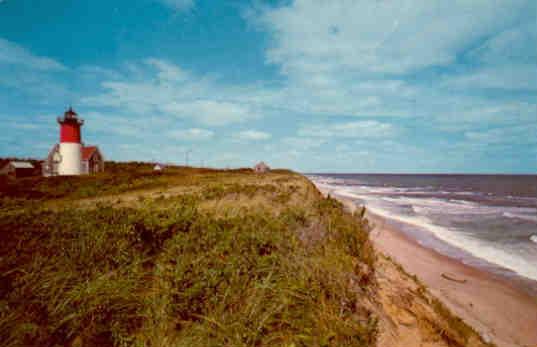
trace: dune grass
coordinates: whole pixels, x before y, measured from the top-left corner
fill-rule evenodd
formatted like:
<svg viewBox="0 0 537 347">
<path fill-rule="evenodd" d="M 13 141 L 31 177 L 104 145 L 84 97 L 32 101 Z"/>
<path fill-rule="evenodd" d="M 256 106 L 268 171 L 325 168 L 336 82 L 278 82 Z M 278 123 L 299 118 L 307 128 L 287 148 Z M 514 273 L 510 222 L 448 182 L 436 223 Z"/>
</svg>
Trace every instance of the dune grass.
<svg viewBox="0 0 537 347">
<path fill-rule="evenodd" d="M 289 172 L 277 172 L 266 175 L 257 175 L 245 170 L 233 172 L 176 168 L 163 175 L 155 175 L 142 166 L 117 165 L 112 178 L 109 174 L 95 177 L 74 178 L 75 188 L 60 186 L 55 193 L 54 183 L 39 181 L 25 188 L 12 184 L 4 195 L 0 217 L 0 342 L 5 346 L 371 346 L 376 338 L 376 319 L 362 304 L 361 295 L 366 295 L 373 281 L 374 253 L 367 237 L 368 224 L 361 216 L 344 213 L 340 202 L 323 198 L 305 178 Z M 49 209 L 46 201 L 59 198 L 76 200 L 80 198 L 156 188 L 163 190 L 181 185 L 193 186 L 192 192 L 170 196 L 144 196 L 128 205 L 120 205 L 107 201 L 85 208 L 64 206 L 60 209 Z"/>
</svg>

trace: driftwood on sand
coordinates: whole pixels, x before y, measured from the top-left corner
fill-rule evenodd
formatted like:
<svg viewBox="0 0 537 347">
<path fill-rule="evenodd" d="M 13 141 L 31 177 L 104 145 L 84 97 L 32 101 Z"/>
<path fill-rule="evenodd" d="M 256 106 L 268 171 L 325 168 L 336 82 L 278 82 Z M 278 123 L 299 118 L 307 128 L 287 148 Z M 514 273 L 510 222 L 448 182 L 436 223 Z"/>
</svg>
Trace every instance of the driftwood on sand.
<svg viewBox="0 0 537 347">
<path fill-rule="evenodd" d="M 446 279 L 452 281 L 454 281 L 460 283 L 466 283 L 467 281 L 466 279 L 460 278 L 452 274 L 446 273 L 442 273 L 441 276 Z"/>
</svg>

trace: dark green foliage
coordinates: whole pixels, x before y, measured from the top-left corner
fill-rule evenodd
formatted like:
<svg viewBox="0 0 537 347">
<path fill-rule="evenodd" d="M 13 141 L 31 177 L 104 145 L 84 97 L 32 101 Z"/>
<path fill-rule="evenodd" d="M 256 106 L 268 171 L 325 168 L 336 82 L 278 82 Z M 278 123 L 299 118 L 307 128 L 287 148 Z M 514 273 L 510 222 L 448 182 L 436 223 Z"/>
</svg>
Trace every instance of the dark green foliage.
<svg viewBox="0 0 537 347">
<path fill-rule="evenodd" d="M 95 175 L 63 177 L 34 177 L 16 180 L 0 179 L 0 197 L 5 197 L 21 199 L 51 199 L 66 198 L 75 199 L 93 197 L 99 195 L 110 195 L 135 190 L 151 189 L 161 187 L 165 188 L 177 183 L 186 184 L 193 184 L 198 182 L 192 179 L 196 174 L 217 172 L 216 170 L 181 167 L 168 167 L 162 172 L 157 173 L 153 171 L 153 165 L 145 163 L 121 163 L 107 162 L 105 165 L 106 171 Z"/>
<path fill-rule="evenodd" d="M 298 186 L 266 184 L 215 184 L 215 177 L 208 179 L 213 184 L 199 193 L 171 197 L 143 198 L 131 207 L 114 207 L 115 201 L 90 208 L 50 210 L 24 200 L 6 199 L 0 212 L 0 340 L 3 346 L 46 346 L 80 344 L 90 346 L 368 346 L 375 342 L 376 320 L 360 306 L 356 285 L 360 282 L 363 290 L 368 284 L 364 280 L 370 272 L 357 264 L 370 264 L 372 253 L 360 219 L 344 213 L 340 205 L 332 199 L 318 199 L 316 209 L 284 207 L 293 194 L 300 194 Z M 230 196 L 264 197 L 268 205 L 246 212 L 225 214 L 199 209 L 203 201 L 226 198 Z M 327 230 L 327 238 L 306 247 L 298 237 L 300 231 L 319 221 Z M 192 177 L 185 177 L 182 182 L 200 182 Z M 255 175 L 248 173 L 234 173 L 234 175 Z M 271 205 L 278 205 L 277 214 Z"/>
<path fill-rule="evenodd" d="M 368 221 L 364 217 L 365 209 L 354 215 L 344 212 L 342 203 L 328 196 L 327 198 L 319 200 L 317 206 L 319 213 L 323 218 L 324 223 L 330 239 L 334 240 L 338 243 L 340 247 L 344 247 L 349 254 L 361 259 L 367 265 L 372 268 L 374 263 L 375 254 L 369 239 L 368 233 L 369 229 Z"/>
<path fill-rule="evenodd" d="M 224 184 L 209 186 L 202 190 L 201 197 L 208 200 L 215 199 L 223 199 L 224 197 L 237 198 L 241 196 L 245 196 L 252 199 L 255 195 L 261 195 L 270 199 L 274 202 L 280 204 L 284 204 L 288 202 L 293 194 L 297 191 L 297 186 L 283 186 L 279 187 L 273 184 L 236 184 L 222 185 Z"/>
<path fill-rule="evenodd" d="M 235 184 L 223 185 L 213 185 L 208 187 L 203 190 L 201 194 L 204 199 L 221 199 L 226 196 L 233 195 L 245 195 L 250 198 L 257 194 L 264 193 L 276 193 L 278 189 L 277 187 L 271 184 L 243 184 L 233 183 Z"/>
<path fill-rule="evenodd" d="M 136 238 L 128 223 L 129 211 L 125 210 L 115 211 L 109 208 L 105 208 L 86 213 L 66 211 L 55 213 L 44 211 L 3 218 L 0 224 L 2 235 L 2 253 L 1 273 L 11 290 L 1 293 L 0 299 L 5 309 L 0 314 L 0 332 L 7 345 L 41 346 L 70 340 L 77 335 L 87 336 L 89 342 L 96 339 L 102 342 L 105 335 L 111 340 L 115 336 L 126 336 L 140 321 L 141 297 L 135 294 L 141 289 L 143 273 L 139 264 L 143 257 L 130 250 Z M 105 322 L 112 319 L 116 324 L 113 331 L 107 330 Z M 29 326 L 33 327 L 31 334 L 19 334 L 19 330 Z"/>
</svg>

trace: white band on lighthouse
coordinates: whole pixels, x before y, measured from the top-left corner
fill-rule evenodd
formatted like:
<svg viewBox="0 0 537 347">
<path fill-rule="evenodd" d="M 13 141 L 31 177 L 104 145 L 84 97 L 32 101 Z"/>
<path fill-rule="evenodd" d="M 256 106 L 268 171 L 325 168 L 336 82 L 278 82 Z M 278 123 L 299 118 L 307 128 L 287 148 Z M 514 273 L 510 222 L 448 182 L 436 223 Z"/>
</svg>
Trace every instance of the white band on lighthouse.
<svg viewBox="0 0 537 347">
<path fill-rule="evenodd" d="M 59 145 L 59 151 L 61 158 L 58 167 L 58 175 L 79 175 L 82 173 L 81 166 L 81 143 L 75 143 L 61 142 Z"/>
</svg>

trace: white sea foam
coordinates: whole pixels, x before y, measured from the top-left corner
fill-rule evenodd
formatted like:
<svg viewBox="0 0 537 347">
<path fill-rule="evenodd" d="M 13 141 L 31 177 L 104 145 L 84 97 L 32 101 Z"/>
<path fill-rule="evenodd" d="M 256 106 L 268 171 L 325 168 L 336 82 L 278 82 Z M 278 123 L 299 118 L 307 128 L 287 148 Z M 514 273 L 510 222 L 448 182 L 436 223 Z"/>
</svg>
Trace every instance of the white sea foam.
<svg viewBox="0 0 537 347">
<path fill-rule="evenodd" d="M 314 182 L 320 186 L 331 189 L 335 194 L 352 198 L 365 200 L 370 211 L 381 216 L 429 231 L 439 239 L 453 246 L 466 251 L 475 256 L 513 271 L 522 276 L 532 279 L 537 281 L 537 266 L 535 266 L 535 255 L 528 256 L 527 252 L 513 246 L 496 244 L 490 241 L 479 239 L 459 230 L 436 225 L 427 216 L 428 212 L 449 213 L 482 214 L 494 213 L 500 216 L 506 207 L 498 207 L 484 206 L 473 202 L 454 200 L 444 200 L 432 198 L 423 199 L 406 197 L 400 198 L 383 197 L 381 198 L 364 195 L 363 188 L 334 186 Z M 382 205 L 382 201 L 399 205 L 409 205 L 417 211 L 417 216 L 410 216 L 393 213 Z M 529 217 L 533 216 L 524 214 L 536 209 L 508 208 L 509 212 L 503 212 Z M 532 242 L 537 243 L 537 234 L 530 237 Z"/>
<path fill-rule="evenodd" d="M 431 232 L 437 237 L 443 241 L 468 252 L 475 256 L 504 267 L 530 279 L 537 280 L 537 266 L 532 262 L 524 258 L 518 254 L 512 253 L 498 247 L 490 242 L 483 241 L 452 229 L 439 226 L 434 224 L 428 219 L 424 217 L 415 217 L 396 215 L 384 209 L 368 206 L 369 210 L 384 217 L 422 228 Z M 535 234 L 531 241 L 537 242 L 537 237 Z"/>
<path fill-rule="evenodd" d="M 461 200 L 447 200 L 432 198 L 396 197 L 398 198 L 388 197 L 383 197 L 382 200 L 388 202 L 401 206 L 410 206 L 418 214 L 433 214 L 466 215 L 470 214 L 474 215 L 477 214 L 482 215 L 495 214 L 499 213 L 498 208 L 494 207 L 484 206 L 474 202 Z"/>
<path fill-rule="evenodd" d="M 461 191 L 459 192 L 455 192 L 452 194 L 463 195 L 480 195 L 480 193 L 476 192 Z"/>
<path fill-rule="evenodd" d="M 360 194 L 352 191 L 353 190 L 347 189 L 338 189 L 334 191 L 339 195 L 357 199 L 367 199 L 367 198 Z"/>
<path fill-rule="evenodd" d="M 520 219 L 530 221 L 537 222 L 537 215 L 526 214 L 513 212 L 504 212 L 503 215 L 504 217 Z M 537 214 L 537 211 L 534 209 L 531 211 Z"/>
<path fill-rule="evenodd" d="M 383 197 L 380 199 L 400 206 L 408 205 L 418 214 L 430 215 L 431 214 L 456 215 L 486 215 L 511 218 L 516 218 L 537 223 L 537 209 L 533 208 L 523 207 L 489 206 L 470 201 L 455 199 L 446 200 L 434 198 L 395 197 Z"/>
</svg>

